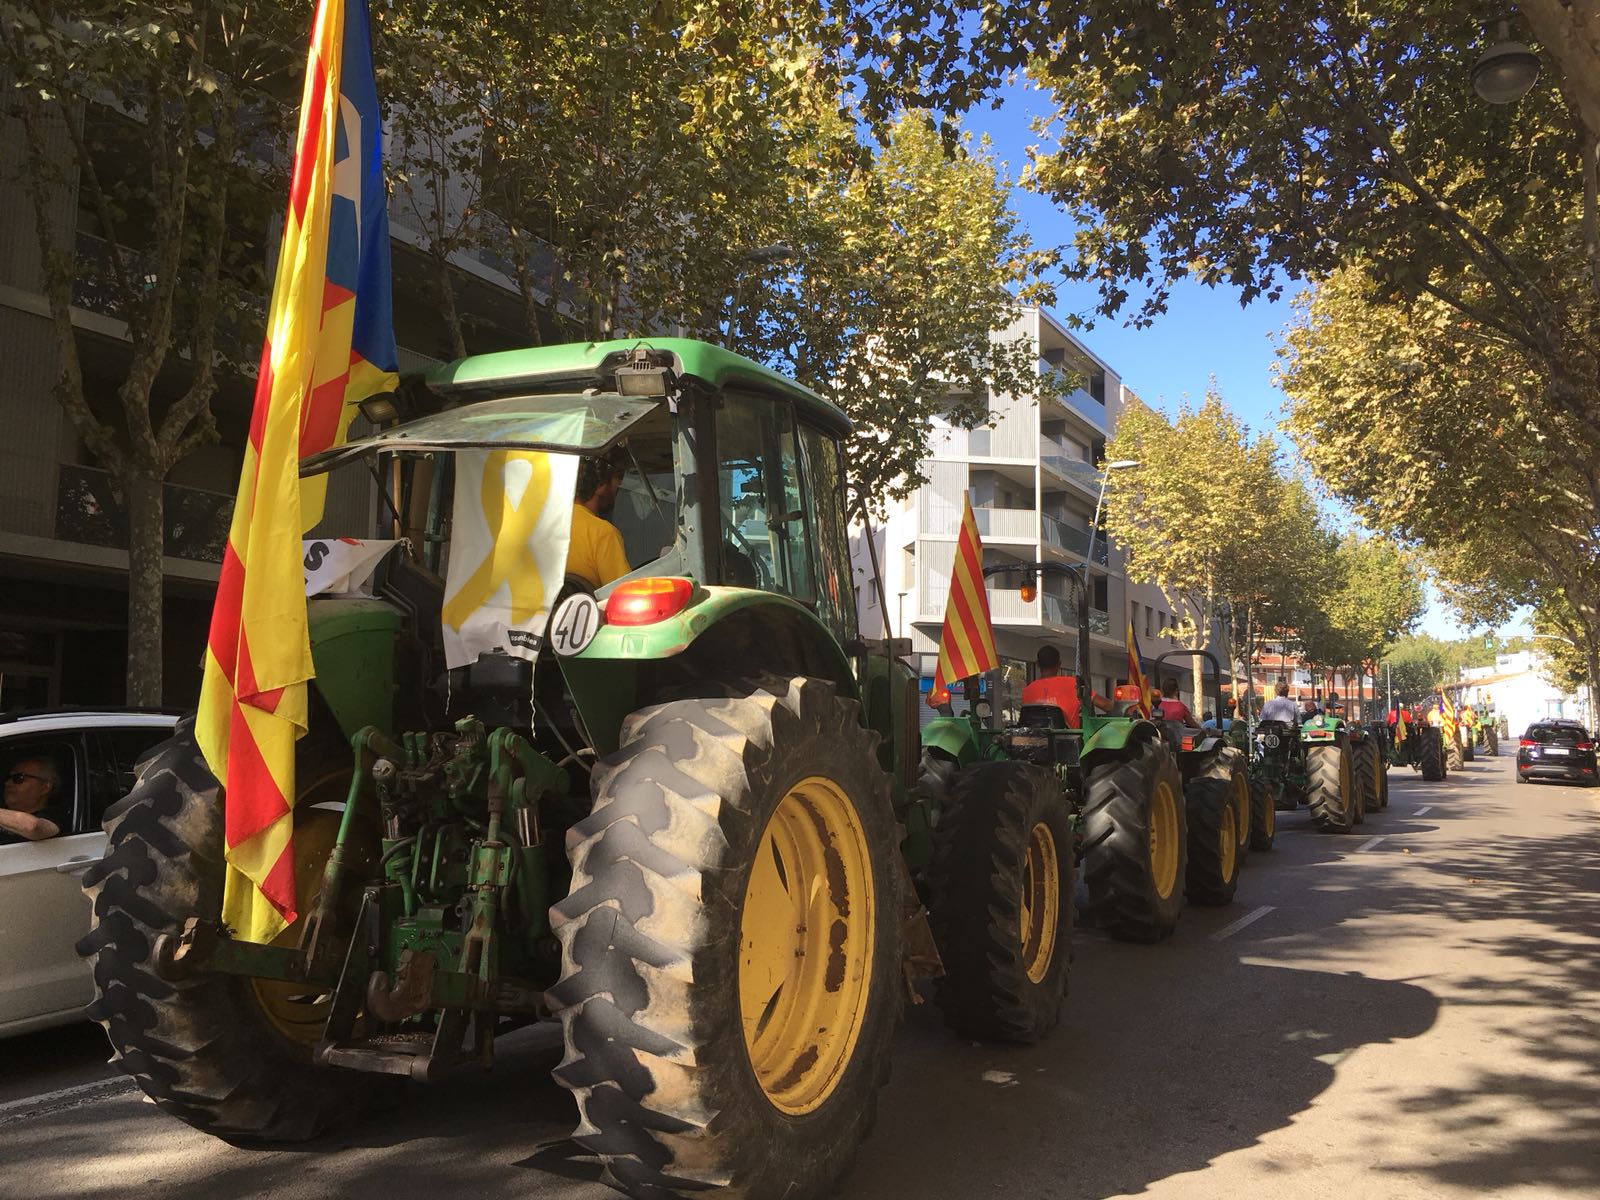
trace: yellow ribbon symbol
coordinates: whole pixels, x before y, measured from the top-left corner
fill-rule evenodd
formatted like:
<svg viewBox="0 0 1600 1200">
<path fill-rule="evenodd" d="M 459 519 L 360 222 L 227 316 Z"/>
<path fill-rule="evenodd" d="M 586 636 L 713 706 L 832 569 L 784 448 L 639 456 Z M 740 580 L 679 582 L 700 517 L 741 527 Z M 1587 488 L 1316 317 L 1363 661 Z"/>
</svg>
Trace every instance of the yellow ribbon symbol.
<svg viewBox="0 0 1600 1200">
<path fill-rule="evenodd" d="M 488 454 L 481 477 L 480 503 L 491 538 L 490 551 L 459 590 L 442 605 L 442 621 L 459 631 L 469 617 L 491 599 L 504 584 L 510 591 L 511 624 L 519 625 L 544 608 L 544 585 L 533 554 L 532 537 L 550 492 L 550 466 L 547 454 L 521 451 L 495 451 Z M 529 464 L 529 481 L 514 504 L 510 502 L 505 485 L 506 467 L 513 462 Z"/>
</svg>

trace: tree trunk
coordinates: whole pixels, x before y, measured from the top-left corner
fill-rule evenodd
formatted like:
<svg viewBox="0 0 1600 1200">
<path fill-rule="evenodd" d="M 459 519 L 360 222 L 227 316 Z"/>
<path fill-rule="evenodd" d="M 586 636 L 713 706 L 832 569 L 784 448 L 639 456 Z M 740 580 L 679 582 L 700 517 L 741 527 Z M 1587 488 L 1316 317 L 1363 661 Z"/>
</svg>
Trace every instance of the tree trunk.
<svg viewBox="0 0 1600 1200">
<path fill-rule="evenodd" d="M 164 502 L 162 482 L 142 473 L 118 480 L 128 516 L 129 536 L 127 703 L 132 706 L 155 707 L 163 702 L 163 600 Z"/>
</svg>

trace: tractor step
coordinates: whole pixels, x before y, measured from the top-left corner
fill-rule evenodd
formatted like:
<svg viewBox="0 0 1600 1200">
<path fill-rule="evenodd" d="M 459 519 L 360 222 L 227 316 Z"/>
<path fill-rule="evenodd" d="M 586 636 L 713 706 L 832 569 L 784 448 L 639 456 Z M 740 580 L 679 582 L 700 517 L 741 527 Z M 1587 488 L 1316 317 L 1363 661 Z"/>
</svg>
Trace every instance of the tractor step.
<svg viewBox="0 0 1600 1200">
<path fill-rule="evenodd" d="M 471 1057 L 459 1054 L 441 1056 L 435 1053 L 436 1041 L 434 1032 L 377 1035 L 371 1039 L 324 1042 L 317 1047 L 314 1058 L 319 1065 L 344 1068 L 369 1073 L 396 1075 L 424 1082 L 432 1080 Z"/>
</svg>

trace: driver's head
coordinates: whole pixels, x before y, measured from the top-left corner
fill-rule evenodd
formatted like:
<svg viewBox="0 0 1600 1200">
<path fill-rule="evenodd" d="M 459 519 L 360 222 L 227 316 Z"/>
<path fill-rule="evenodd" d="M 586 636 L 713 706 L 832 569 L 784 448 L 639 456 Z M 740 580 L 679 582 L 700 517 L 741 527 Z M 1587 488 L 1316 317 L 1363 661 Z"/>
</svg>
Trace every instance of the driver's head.
<svg viewBox="0 0 1600 1200">
<path fill-rule="evenodd" d="M 1279 682 L 1276 686 L 1275 691 L 1276 696 L 1287 698 L 1289 694 L 1289 687 L 1287 683 L 1283 682 Z"/>
<path fill-rule="evenodd" d="M 14 763 L 4 778 L 4 806 L 14 811 L 32 814 L 43 809 L 60 786 L 60 779 L 55 767 L 48 759 L 24 758 Z"/>
<path fill-rule="evenodd" d="M 1167 678 L 1162 685 L 1162 693 L 1164 697 L 1175 699 L 1178 697 L 1178 681 L 1174 678 Z"/>
<path fill-rule="evenodd" d="M 1041 647 L 1036 654 L 1036 662 L 1041 675 L 1053 675 L 1059 671 L 1061 661 L 1059 651 L 1052 645 L 1047 644 Z"/>
<path fill-rule="evenodd" d="M 576 500 L 599 515 L 607 516 L 613 511 L 626 471 L 626 452 L 619 447 L 603 455 L 585 457 L 580 461 L 576 487 Z"/>
</svg>

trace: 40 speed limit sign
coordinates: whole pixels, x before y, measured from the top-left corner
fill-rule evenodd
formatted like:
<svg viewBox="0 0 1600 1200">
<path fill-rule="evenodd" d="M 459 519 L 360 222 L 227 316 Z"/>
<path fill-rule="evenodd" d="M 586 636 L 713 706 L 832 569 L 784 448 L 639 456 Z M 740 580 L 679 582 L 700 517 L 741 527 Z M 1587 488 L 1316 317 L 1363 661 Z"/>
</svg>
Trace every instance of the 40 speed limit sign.
<svg viewBox="0 0 1600 1200">
<path fill-rule="evenodd" d="M 601 624 L 599 607 L 593 596 L 580 592 L 569 596 L 558 606 L 551 623 L 547 640 L 558 656 L 566 657 L 580 653 L 591 643 Z"/>
</svg>

